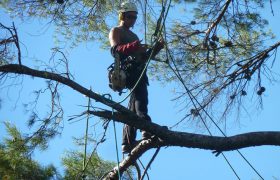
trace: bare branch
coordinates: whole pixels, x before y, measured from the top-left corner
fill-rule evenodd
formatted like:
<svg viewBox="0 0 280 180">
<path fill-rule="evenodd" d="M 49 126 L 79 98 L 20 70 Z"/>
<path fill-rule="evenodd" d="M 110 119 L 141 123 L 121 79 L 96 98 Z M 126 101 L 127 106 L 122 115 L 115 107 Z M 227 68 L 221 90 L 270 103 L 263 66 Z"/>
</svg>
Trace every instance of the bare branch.
<svg viewBox="0 0 280 180">
<path fill-rule="evenodd" d="M 216 20 L 214 21 L 206 31 L 205 33 L 206 35 L 205 41 L 206 39 L 207 41 L 211 32 L 219 23 L 222 19 L 231 2 L 233 0 L 227 0 L 227 2 L 225 4 L 223 9 Z"/>
</svg>

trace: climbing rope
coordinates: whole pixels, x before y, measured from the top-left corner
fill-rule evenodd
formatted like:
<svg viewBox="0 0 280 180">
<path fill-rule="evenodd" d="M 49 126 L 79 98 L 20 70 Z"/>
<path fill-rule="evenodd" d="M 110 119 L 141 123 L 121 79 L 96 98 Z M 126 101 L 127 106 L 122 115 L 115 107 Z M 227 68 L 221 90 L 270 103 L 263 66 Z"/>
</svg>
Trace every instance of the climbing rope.
<svg viewBox="0 0 280 180">
<path fill-rule="evenodd" d="M 175 70 L 171 67 L 171 65 L 168 66 L 172 69 L 173 72 L 181 82 L 187 91 L 188 95 L 189 95 L 192 102 L 195 107 L 196 107 L 191 95 L 192 95 L 188 88 L 187 88 L 180 75 L 181 74 L 177 74 Z M 234 173 L 237 178 L 240 179 L 233 167 L 228 160 L 224 154 L 222 153 L 224 158 L 229 166 L 230 166 L 231 169 Z M 207 126 L 205 122 L 201 116 L 200 113 L 198 114 L 207 130 L 210 135 L 213 136 L 210 130 Z M 172 61 L 176 69 L 177 69 L 177 68 L 172 58 L 171 59 Z M 193 97 L 194 99 L 196 98 L 194 97 Z"/>
<path fill-rule="evenodd" d="M 89 112 L 87 115 L 86 128 L 85 137 L 85 141 L 84 153 L 83 162 L 83 167 L 81 177 L 82 175 L 82 179 L 85 179 L 86 177 L 85 172 L 89 163 L 90 160 L 94 152 L 94 150 L 91 154 L 88 160 L 89 161 L 86 161 L 87 151 L 88 132 L 89 118 Z M 115 147 L 116 151 L 117 161 L 117 168 L 119 180 L 121 180 L 121 176 L 119 164 L 120 163 L 119 156 L 118 147 L 117 138 L 115 122 L 113 119 L 114 114 L 114 110 L 112 107 L 112 116 L 114 132 Z M 91 105 L 90 96 L 88 99 L 88 113 L 90 110 L 90 103 Z M 105 94 L 102 96 L 108 96 L 108 100 L 109 98 L 112 102 L 112 96 L 109 94 Z M 91 88 L 90 89 L 91 91 Z"/>
<path fill-rule="evenodd" d="M 111 110 L 112 114 L 111 112 L 112 117 L 111 119 L 113 122 L 114 133 L 115 147 L 117 159 L 117 168 L 119 180 L 121 180 L 121 176 L 119 164 L 120 163 L 119 156 L 118 147 L 117 138 L 116 129 L 115 122 L 113 118 L 114 114 L 114 110 L 113 106 Z M 112 101 L 113 101 L 112 96 L 109 94 L 106 94 L 102 95 L 106 98 L 107 95 L 109 100 L 110 99 Z"/>
<path fill-rule="evenodd" d="M 126 100 L 132 93 L 133 92 L 143 76 L 151 60 L 153 54 L 155 50 L 155 45 L 158 40 L 163 28 L 163 25 L 161 25 L 162 19 L 164 15 L 165 8 L 162 8 L 162 11 L 160 16 L 158 20 L 157 21 L 157 26 L 154 33 L 151 38 L 154 38 L 152 39 L 151 40 L 152 48 L 147 61 L 144 68 L 141 73 L 135 84 L 128 95 L 120 101 L 114 104 L 120 104 Z M 119 157 L 117 141 L 116 129 L 115 125 L 115 121 L 112 119 L 113 121 L 114 131 L 115 141 L 115 145 L 117 157 L 117 161 L 118 175 L 120 180 L 121 180 L 119 164 Z M 112 101 L 112 96 L 109 94 L 105 94 L 108 95 L 110 100 Z M 112 118 L 113 118 L 114 113 L 114 109 L 112 106 Z M 146 40 L 146 28 L 145 30 L 145 42 Z M 156 155 L 154 155 L 154 158 L 157 154 L 159 150 L 159 148 L 156 152 Z M 146 13 L 146 6 L 145 8 L 145 13 Z M 146 18 L 146 14 L 145 14 L 145 18 Z M 167 15 L 168 11 L 166 14 Z M 164 20 L 165 21 L 166 17 Z M 145 21 L 146 23 L 146 20 Z M 164 22 L 163 23 L 164 25 Z M 145 173 L 144 174 L 145 176 Z"/>
<path fill-rule="evenodd" d="M 143 180 L 145 176 L 147 173 L 147 171 L 150 167 L 152 163 L 158 154 L 160 150 L 160 147 L 158 147 L 152 157 L 144 171 L 142 176 L 141 176 L 140 180 Z"/>
<path fill-rule="evenodd" d="M 153 54 L 155 50 L 155 45 L 162 31 L 163 25 L 164 23 L 166 18 L 164 18 L 164 22 L 162 24 L 162 18 L 164 17 L 164 13 L 165 9 L 163 6 L 161 14 L 158 20 L 157 21 L 157 25 L 154 33 L 151 38 L 152 49 L 144 68 L 141 73 L 135 84 L 128 95 L 120 101 L 113 104 L 120 104 L 126 100 L 132 93 L 133 92 L 143 76 L 151 60 Z M 90 159 L 86 162 L 87 145 L 88 133 L 88 127 L 89 115 L 88 115 L 86 124 L 85 143 L 84 153 L 83 166 L 83 180 L 86 176 L 84 174 Z M 111 113 L 112 111 L 112 116 L 114 131 L 115 144 L 117 160 L 118 176 L 120 180 L 121 180 L 121 177 L 119 165 L 119 156 L 117 138 L 116 132 L 115 121 L 113 120 L 114 112 L 114 108 L 112 107 Z M 145 5 L 145 43 L 146 41 L 146 4 Z M 88 100 L 88 112 L 90 109 L 90 97 Z M 110 100 L 112 101 L 112 96 L 109 94 L 105 94 L 108 95 Z M 165 16 L 167 16 L 168 12 L 168 10 L 166 14 Z M 120 0 L 120 4 L 121 2 L 121 0 Z M 167 2 L 167 1 L 168 0 L 164 1 Z M 146 2 L 147 4 L 147 1 L 145 1 Z M 156 155 L 158 152 L 157 150 L 157 152 Z"/>
<path fill-rule="evenodd" d="M 202 109 L 210 119 L 223 135 L 224 137 L 228 137 L 225 134 L 213 119 L 207 112 L 193 95 L 183 82 L 181 77 L 180 74 L 177 74 L 174 69 L 170 66 L 171 68 L 179 79 L 183 84 L 189 95 L 191 100 L 195 107 L 196 109 L 195 101 Z M 134 86 L 131 90 L 129 94 L 122 100 L 115 104 L 119 104 L 123 102 L 129 97 L 136 87 L 140 81 L 140 80 L 144 74 L 151 60 L 152 55 L 154 51 L 155 46 L 152 47 L 152 52 L 149 57 L 145 66 L 142 72 Z M 161 34 L 166 18 L 164 15 L 164 12 L 165 8 L 163 8 L 161 14 L 161 15 L 157 22 L 161 22 L 156 24 L 158 25 L 157 26 L 155 32 L 156 35 L 151 37 L 156 37 L 155 41 L 159 37 L 158 34 Z M 114 131 L 115 139 L 116 150 L 118 167 L 118 171 L 119 179 L 121 179 L 120 175 L 119 166 L 119 160 L 117 144 L 116 132 L 115 121 L 113 120 Z M 264 179 L 253 166 L 244 156 L 238 149 L 237 151 L 240 155 L 250 166 L 258 175 L 261 179 Z M 221 153 L 228 164 L 234 173 L 237 178 L 240 179 L 236 172 L 222 151 Z M 199 115 L 201 119 L 209 134 L 212 136 L 212 134 L 210 130 L 207 126 L 205 122 L 199 112 Z M 160 25 L 162 20 L 163 16 L 164 18 L 162 25 L 158 26 L 159 23 Z M 112 108 L 112 118 L 114 114 L 114 108 Z M 146 40 L 146 28 L 145 30 L 145 42 Z M 177 68 L 174 62 L 173 61 L 176 70 Z M 83 168 L 86 168 L 85 164 Z M 168 6 L 168 10 L 169 8 L 171 6 Z M 168 11 L 167 11 L 166 15 L 167 15 Z M 86 153 L 86 149 L 85 147 L 85 151 Z M 193 101 L 194 98 L 195 102 Z"/>
<path fill-rule="evenodd" d="M 169 65 L 173 72 L 177 77 L 183 85 L 185 89 L 186 89 L 189 96 L 194 106 L 196 110 L 197 108 L 195 104 L 195 103 L 196 102 L 203 111 L 211 121 L 218 129 L 221 132 L 224 137 L 228 137 L 226 135 L 209 114 L 202 106 L 198 101 L 196 98 L 187 87 L 183 81 L 183 80 L 179 73 L 176 73 L 177 67 L 172 57 L 170 56 L 171 59 L 176 70 L 175 70 Z M 245 161 L 253 170 L 261 179 L 264 179 L 260 174 L 253 166 L 245 157 L 239 150 L 236 150 L 239 154 Z M 226 161 L 229 165 L 238 179 L 240 179 L 238 175 L 237 175 L 235 170 L 234 170 L 232 166 L 226 158 L 222 151 L 221 152 Z M 198 113 L 198 114 L 207 130 L 212 137 L 212 134 L 207 126 L 200 113 Z M 177 72 L 179 72 L 178 70 Z M 195 102 L 194 101 L 195 99 Z"/>
<path fill-rule="evenodd" d="M 87 114 L 86 126 L 85 139 L 84 154 L 83 163 L 82 178 L 83 179 L 87 178 L 86 177 L 84 173 L 85 173 L 86 168 L 86 164 L 87 150 L 88 133 L 89 118 L 89 114 L 88 112 Z M 89 113 L 90 107 L 91 101 L 89 96 L 88 98 L 88 106 L 86 107 L 89 109 L 87 109 Z M 91 91 L 91 88 L 90 89 Z"/>
<path fill-rule="evenodd" d="M 183 81 L 182 77 L 180 75 L 176 65 L 173 58 L 171 56 L 169 51 L 168 50 L 167 46 L 166 48 L 166 52 L 168 57 L 168 53 L 178 73 L 173 69 L 169 63 L 168 64 L 171 69 L 181 82 L 187 91 L 188 94 L 192 102 L 196 109 L 196 106 L 193 100 L 193 98 L 200 107 L 206 114 L 218 129 L 223 135 L 224 137 L 228 137 L 226 135 L 213 119 L 209 114 L 202 106 L 198 101 L 194 95 L 193 97 L 193 95 L 187 87 Z M 239 150 L 236 150 L 239 154 L 253 170 L 261 179 L 264 179 L 260 174 L 253 166 L 245 157 Z M 238 179 L 240 179 L 236 172 L 226 157 L 222 151 L 221 153 L 228 164 Z M 200 114 L 199 112 L 199 115 L 201 119 L 202 120 L 204 125 L 207 129 L 207 130 L 210 134 L 212 136 L 211 132 L 210 131 Z M 168 7 L 169 9 L 170 5 L 170 3 Z M 170 1 L 171 3 L 171 0 Z"/>
<path fill-rule="evenodd" d="M 145 66 L 136 82 L 132 89 L 131 89 L 129 94 L 120 101 L 116 103 L 119 104 L 125 101 L 133 92 L 139 83 L 145 72 L 146 71 L 149 64 L 151 60 L 153 54 L 155 50 L 155 47 L 156 43 L 161 35 L 164 25 L 169 9 L 170 5 L 165 15 L 165 8 L 167 1 L 168 0 L 166 0 L 161 12 L 160 16 L 157 21 L 157 25 L 155 31 L 151 37 L 151 41 L 152 47 L 151 52 L 145 65 Z M 163 22 L 162 23 L 163 16 L 164 18 Z M 146 37 L 146 34 L 145 35 Z"/>
<path fill-rule="evenodd" d="M 121 177 L 119 164 L 120 160 L 119 162 L 119 155 L 118 148 L 117 137 L 116 132 L 115 121 L 113 119 L 114 114 L 114 110 L 112 107 L 112 116 L 114 131 L 115 145 L 117 160 L 117 164 L 118 172 L 119 180 L 121 180 Z M 112 97 L 110 96 L 111 101 L 112 99 Z"/>
</svg>

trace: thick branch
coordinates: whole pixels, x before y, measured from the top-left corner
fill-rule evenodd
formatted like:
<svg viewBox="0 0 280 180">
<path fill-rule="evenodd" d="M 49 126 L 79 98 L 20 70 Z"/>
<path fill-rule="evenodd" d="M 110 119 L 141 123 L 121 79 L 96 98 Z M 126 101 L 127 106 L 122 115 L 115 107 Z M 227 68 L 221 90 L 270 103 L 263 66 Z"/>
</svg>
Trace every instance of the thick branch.
<svg viewBox="0 0 280 180">
<path fill-rule="evenodd" d="M 119 113 L 115 113 L 113 114 L 109 111 L 90 111 L 89 113 L 93 114 L 97 116 L 110 119 L 130 125 L 150 132 L 160 138 L 154 138 L 147 140 L 142 140 L 132 151 L 119 165 L 120 169 L 120 174 L 127 170 L 127 168 L 135 163 L 137 159 L 141 157 L 146 151 L 152 148 L 156 148 L 166 146 L 177 146 L 191 148 L 196 148 L 208 150 L 212 150 L 216 152 L 229 151 L 249 147 L 265 145 L 273 145 L 280 146 L 280 132 L 256 132 L 246 133 L 228 137 L 211 136 L 191 133 L 171 131 L 164 127 L 158 125 L 154 123 L 149 122 L 136 117 L 136 119 Z M 104 179 L 118 179 L 118 172 L 116 166 Z"/>
<path fill-rule="evenodd" d="M 174 131 L 169 130 L 165 127 L 163 127 L 154 123 L 146 121 L 136 117 L 131 118 L 130 116 L 125 115 L 121 113 L 115 113 L 113 114 L 109 111 L 101 111 L 95 112 L 91 111 L 90 113 L 98 116 L 110 119 L 130 125 L 135 127 L 141 129 L 148 131 L 160 138 L 163 142 L 160 146 L 178 146 L 192 148 L 198 148 L 208 150 L 225 151 L 229 151 L 249 147 L 265 145 L 273 145 L 280 146 L 280 132 L 274 132 L 270 131 L 266 132 L 256 132 L 246 133 L 238 135 L 227 137 L 212 136 L 190 133 Z"/>
<path fill-rule="evenodd" d="M 14 43 L 14 39 L 10 38 L 2 40 L 0 40 L 0 45 L 4 45 L 10 43 Z"/>
<path fill-rule="evenodd" d="M 125 170 L 126 172 L 127 168 L 137 162 L 135 161 L 140 158 L 147 150 L 158 147 L 163 146 L 163 142 L 157 138 L 152 138 L 154 139 L 142 140 L 131 152 L 119 165 L 119 172 L 122 174 Z M 112 171 L 105 176 L 104 180 L 117 180 L 118 178 L 118 167 L 115 167 Z"/>
<path fill-rule="evenodd" d="M 58 74 L 49 72 L 47 71 L 43 71 L 32 69 L 28 67 L 23 65 L 13 64 L 10 64 L 6 65 L 0 66 L 0 72 L 6 73 L 10 73 L 23 74 L 41 78 L 53 80 L 68 86 L 69 87 L 97 101 L 115 109 L 116 110 L 123 113 L 132 113 L 128 109 L 117 103 L 108 99 L 103 96 L 92 91 L 88 89 L 87 89 L 74 81 L 68 78 L 62 76 Z"/>
</svg>

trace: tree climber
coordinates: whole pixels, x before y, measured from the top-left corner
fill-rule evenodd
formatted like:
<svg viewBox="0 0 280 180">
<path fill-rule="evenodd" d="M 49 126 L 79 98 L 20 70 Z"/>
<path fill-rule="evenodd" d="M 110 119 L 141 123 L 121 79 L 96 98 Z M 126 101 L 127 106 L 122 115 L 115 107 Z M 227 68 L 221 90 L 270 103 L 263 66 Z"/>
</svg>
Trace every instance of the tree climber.
<svg viewBox="0 0 280 180">
<path fill-rule="evenodd" d="M 132 91 L 131 96 L 129 102 L 129 109 L 134 112 L 140 117 L 148 121 L 152 121 L 148 113 L 148 93 L 147 89 L 148 83 L 148 78 L 146 72 L 144 68 L 149 55 L 147 55 L 149 50 L 148 45 L 142 44 L 137 35 L 130 30 L 131 27 L 133 27 L 136 21 L 138 12 L 135 4 L 131 2 L 122 2 L 119 12 L 119 26 L 112 28 L 109 34 L 109 39 L 111 47 L 111 52 L 115 59 L 117 54 L 122 64 L 126 64 L 126 68 L 128 75 L 126 78 L 126 87 Z M 123 128 L 122 145 L 122 149 L 123 153 L 129 153 L 133 149 L 136 144 L 136 133 L 137 129 L 125 124 Z M 162 49 L 164 45 L 164 41 L 160 39 L 157 44 L 156 48 L 153 52 L 153 57 L 157 53 Z M 142 131 L 142 138 L 145 139 L 151 137 L 150 133 Z M 139 81 L 135 88 L 133 88 L 136 83 L 139 78 Z M 141 76 L 143 70 L 144 70 L 144 74 Z"/>
</svg>

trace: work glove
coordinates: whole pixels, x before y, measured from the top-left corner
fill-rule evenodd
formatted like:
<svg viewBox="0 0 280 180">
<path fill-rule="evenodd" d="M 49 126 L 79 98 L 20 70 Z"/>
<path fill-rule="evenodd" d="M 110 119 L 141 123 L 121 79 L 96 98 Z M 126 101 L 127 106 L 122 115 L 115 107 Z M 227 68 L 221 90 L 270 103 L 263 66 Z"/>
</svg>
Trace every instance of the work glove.
<svg viewBox="0 0 280 180">
<path fill-rule="evenodd" d="M 154 47 L 150 48 L 144 56 L 144 59 L 148 60 L 149 57 L 151 57 L 151 59 L 154 59 L 156 55 L 160 52 L 160 50 L 164 48 L 164 45 L 165 41 L 161 38 L 155 43 Z"/>
</svg>

